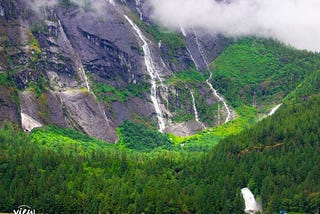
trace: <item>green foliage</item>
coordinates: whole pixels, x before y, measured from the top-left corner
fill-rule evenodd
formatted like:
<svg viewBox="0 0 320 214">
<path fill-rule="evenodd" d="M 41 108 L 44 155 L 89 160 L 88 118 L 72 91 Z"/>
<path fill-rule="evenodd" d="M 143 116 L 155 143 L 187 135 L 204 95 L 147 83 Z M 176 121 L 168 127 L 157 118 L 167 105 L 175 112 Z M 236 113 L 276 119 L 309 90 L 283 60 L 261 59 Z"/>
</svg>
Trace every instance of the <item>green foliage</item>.
<svg viewBox="0 0 320 214">
<path fill-rule="evenodd" d="M 288 103 L 284 105 L 271 117 L 265 119 L 250 129 L 246 130 L 235 136 L 231 136 L 222 141 L 209 155 L 210 159 L 209 163 L 213 163 L 208 174 L 216 173 L 219 168 L 223 170 L 227 167 L 228 171 L 221 179 L 230 179 L 237 182 L 235 182 L 234 190 L 238 185 L 245 186 L 249 184 L 252 191 L 262 199 L 264 213 L 273 213 L 282 210 L 311 213 L 315 211 L 319 203 L 313 200 L 319 196 L 320 186 L 320 181 L 318 176 L 320 159 L 318 152 L 320 148 L 320 137 L 319 133 L 320 127 L 319 119 L 320 113 L 319 109 L 320 99 L 318 95 L 306 101 L 296 104 L 292 103 Z M 221 160 L 222 155 L 226 155 L 223 162 Z M 220 172 L 221 177 L 224 172 Z"/>
<path fill-rule="evenodd" d="M 47 91 L 47 84 L 45 78 L 41 77 L 39 81 L 40 82 L 36 82 L 32 81 L 28 83 L 28 87 L 27 90 L 29 90 L 33 92 L 35 94 L 36 98 L 40 98 L 40 97 L 45 91 L 46 89 Z"/>
<path fill-rule="evenodd" d="M 299 84 L 297 88 L 289 94 L 286 98 L 286 100 L 292 100 L 299 101 L 300 99 L 304 99 L 308 97 L 309 96 L 315 95 L 320 93 L 320 70 L 313 72 L 312 74 L 305 78 L 305 80 L 300 84 Z"/>
<path fill-rule="evenodd" d="M 76 6 L 76 3 L 73 2 L 69 0 L 59 0 L 59 4 L 63 6 L 64 7 Z"/>
<path fill-rule="evenodd" d="M 120 101 L 125 102 L 123 101 L 127 101 L 128 97 L 132 96 L 137 97 L 143 98 L 143 93 L 149 91 L 149 84 L 147 83 L 130 84 L 128 87 L 124 88 L 116 88 L 107 84 L 100 83 L 96 82 L 94 82 L 93 87 L 93 91 L 100 101 L 101 100 L 107 102 Z"/>
<path fill-rule="evenodd" d="M 178 48 L 184 48 L 185 46 L 184 42 L 181 36 L 180 36 L 176 33 L 169 30 L 164 29 L 157 25 L 150 25 L 152 26 L 144 27 L 144 30 L 152 35 L 157 42 L 161 42 L 167 46 L 169 50 L 169 57 L 173 58 L 174 54 Z"/>
<path fill-rule="evenodd" d="M 98 140 L 82 133 L 71 129 L 61 128 L 53 126 L 46 126 L 46 127 L 34 129 L 30 136 L 30 141 L 37 144 L 42 145 L 53 150 L 57 152 L 63 152 L 67 154 L 86 154 L 98 149 L 105 149 L 110 147 L 113 145 L 108 144 L 104 141 Z"/>
<path fill-rule="evenodd" d="M 156 148 L 168 148 L 173 145 L 172 144 L 169 140 L 168 136 L 161 133 L 157 130 L 150 129 L 144 125 L 139 123 L 135 123 L 131 121 L 126 121 L 119 127 L 120 145 L 121 145 L 127 148 L 140 151 L 150 151 Z"/>
<path fill-rule="evenodd" d="M 4 91 L 2 92 L 7 93 L 8 93 L 11 101 L 14 103 L 19 104 L 18 90 L 17 89 L 15 86 L 15 84 L 10 76 L 6 73 L 0 73 L 0 85 L 5 87 Z"/>
<path fill-rule="evenodd" d="M 54 127 L 47 127 L 36 130 L 29 136 L 16 130 L 14 126 L 6 124 L 0 130 L 0 210 L 10 212 L 22 203 L 36 208 L 37 212 L 58 213 L 195 213 L 243 213 L 244 203 L 239 189 L 249 185 L 254 194 L 262 200 L 264 213 L 276 213 L 280 210 L 286 210 L 290 212 L 314 213 L 318 207 L 320 192 L 320 158 L 319 154 L 320 149 L 319 96 L 313 96 L 309 100 L 296 104 L 291 103 L 285 104 L 271 117 L 265 119 L 256 125 L 238 134 L 230 136 L 221 142 L 208 153 L 190 151 L 193 145 L 186 145 L 179 151 L 158 150 L 151 153 L 121 151 L 115 146 L 109 146 L 77 132 Z M 148 143 L 153 141 L 145 136 L 152 136 L 157 139 L 154 143 L 161 142 L 167 146 L 168 138 L 141 125 L 127 122 L 119 129 L 123 139 L 128 139 L 132 142 L 141 140 L 145 143 L 138 144 L 140 150 L 150 150 Z M 215 140 L 207 138 L 208 142 Z"/>
<path fill-rule="evenodd" d="M 14 84 L 11 78 L 5 73 L 0 73 L 0 85 L 2 85 L 8 87 L 13 86 Z"/>
<path fill-rule="evenodd" d="M 32 32 L 34 34 L 47 33 L 48 31 L 48 26 L 47 28 L 45 21 L 43 20 L 39 20 L 41 21 L 35 22 L 30 26 L 31 33 Z M 38 42 L 33 40 L 33 41 L 30 42 L 34 45 L 34 46 L 39 47 Z"/>
<path fill-rule="evenodd" d="M 209 151 L 219 143 L 223 139 L 229 136 L 236 135 L 249 128 L 257 122 L 256 111 L 254 108 L 247 106 L 242 106 L 237 109 L 238 115 L 236 119 L 229 122 L 225 124 L 215 127 L 207 129 L 192 136 L 178 140 L 179 143 L 184 145 L 183 148 L 184 150 L 195 151 Z"/>
<path fill-rule="evenodd" d="M 256 101 L 259 106 L 272 102 L 278 102 L 296 88 L 299 83 L 307 76 L 315 71 L 320 69 L 320 55 L 305 51 L 300 51 L 283 45 L 278 42 L 272 40 L 256 39 L 241 39 L 228 47 L 211 65 L 214 76 L 213 82 L 218 91 L 226 97 L 229 102 L 235 107 L 244 104 L 252 104 L 254 94 L 256 93 Z"/>
<path fill-rule="evenodd" d="M 201 82 L 205 82 L 206 79 L 205 78 L 200 72 L 195 69 L 190 69 L 190 70 L 178 72 L 174 74 L 175 75 L 171 78 L 166 80 L 166 83 L 169 84 L 175 84 L 179 82 L 186 83 L 192 83 Z"/>
</svg>

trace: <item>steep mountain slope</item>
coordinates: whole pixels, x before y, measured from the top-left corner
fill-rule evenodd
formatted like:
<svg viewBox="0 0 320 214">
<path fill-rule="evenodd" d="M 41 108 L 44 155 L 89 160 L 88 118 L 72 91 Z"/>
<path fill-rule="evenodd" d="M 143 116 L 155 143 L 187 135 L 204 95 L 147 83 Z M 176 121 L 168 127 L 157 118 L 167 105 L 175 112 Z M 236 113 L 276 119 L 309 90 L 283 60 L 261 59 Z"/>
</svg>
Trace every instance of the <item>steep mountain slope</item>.
<svg viewBox="0 0 320 214">
<path fill-rule="evenodd" d="M 197 67 L 203 71 L 206 67 L 197 65 L 208 61 L 210 62 L 229 42 L 219 37 L 206 35 L 200 36 L 195 32 L 192 38 L 162 29 L 152 23 L 148 17 L 148 7 L 142 2 L 115 2 L 101 1 L 98 8 L 93 2 L 79 6 L 67 0 L 61 1 L 56 6 L 45 6 L 36 8 L 28 1 L 17 1 L 0 2 L 1 14 L 0 18 L 1 30 L 1 70 L 3 77 L 9 79 L 19 95 L 19 101 L 15 105 L 6 101 L 12 115 L 23 115 L 15 117 L 3 118 L 22 122 L 22 127 L 29 129 L 46 124 L 52 124 L 76 129 L 108 142 L 115 142 L 118 138 L 114 129 L 128 119 L 142 122 L 154 127 L 163 128 L 159 127 L 159 122 L 163 116 L 165 132 L 172 132 L 183 136 L 195 133 L 203 128 L 202 124 L 193 117 L 195 107 L 186 96 L 192 92 L 195 96 L 195 103 L 204 103 L 198 99 L 208 99 L 205 105 L 206 111 L 199 112 L 201 118 L 210 118 L 203 122 L 208 126 L 217 125 L 221 123 L 217 118 L 219 114 L 226 115 L 216 110 L 219 100 L 210 91 L 210 86 L 192 87 L 184 82 L 167 86 L 162 82 L 175 76 L 175 72 L 185 71 Z M 171 112 L 172 109 L 179 109 L 179 112 Z M 182 119 L 181 114 L 190 115 Z M 201 44 L 211 44 L 205 46 Z"/>
</svg>

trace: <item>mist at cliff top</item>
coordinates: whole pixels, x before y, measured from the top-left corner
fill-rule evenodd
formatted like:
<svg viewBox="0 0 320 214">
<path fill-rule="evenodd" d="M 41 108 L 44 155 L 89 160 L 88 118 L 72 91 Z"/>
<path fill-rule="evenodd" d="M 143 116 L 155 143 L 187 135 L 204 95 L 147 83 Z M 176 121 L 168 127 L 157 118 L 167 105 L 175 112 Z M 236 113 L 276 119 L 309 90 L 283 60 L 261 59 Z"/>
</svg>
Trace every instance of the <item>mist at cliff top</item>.
<svg viewBox="0 0 320 214">
<path fill-rule="evenodd" d="M 219 33 L 231 37 L 254 36 L 269 38 L 273 38 L 300 49 L 305 49 L 320 52 L 320 0 L 232 0 L 226 1 L 204 0 L 149 0 L 152 10 L 152 16 L 153 20 L 166 27 L 178 30 L 182 28 L 186 31 L 189 32 L 196 28 L 211 33 Z"/>
</svg>

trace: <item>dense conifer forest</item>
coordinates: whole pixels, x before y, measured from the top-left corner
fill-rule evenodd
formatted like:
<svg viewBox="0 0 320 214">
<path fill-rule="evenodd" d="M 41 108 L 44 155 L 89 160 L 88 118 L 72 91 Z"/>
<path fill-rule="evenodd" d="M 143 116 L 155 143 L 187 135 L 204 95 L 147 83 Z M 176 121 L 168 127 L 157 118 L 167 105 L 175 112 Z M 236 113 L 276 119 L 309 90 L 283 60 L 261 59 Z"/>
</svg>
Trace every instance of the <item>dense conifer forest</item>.
<svg viewBox="0 0 320 214">
<path fill-rule="evenodd" d="M 266 119 L 239 134 L 225 138 L 208 153 L 176 151 L 168 149 L 144 153 L 125 150 L 102 144 L 77 132 L 50 127 L 52 138 L 56 134 L 64 137 L 61 144 L 48 145 L 50 136 L 41 140 L 16 130 L 13 124 L 5 124 L 0 131 L 0 185 L 0 210 L 11 211 L 22 203 L 27 204 L 37 209 L 37 212 L 60 213 L 197 213 L 243 213 L 244 205 L 239 189 L 249 186 L 262 203 L 264 213 L 273 213 L 283 210 L 305 213 L 314 213 L 320 202 L 320 154 L 319 96 L 313 96 L 302 101 L 284 104 L 275 115 Z M 65 143 L 69 139 L 77 139 L 73 142 Z"/>
</svg>

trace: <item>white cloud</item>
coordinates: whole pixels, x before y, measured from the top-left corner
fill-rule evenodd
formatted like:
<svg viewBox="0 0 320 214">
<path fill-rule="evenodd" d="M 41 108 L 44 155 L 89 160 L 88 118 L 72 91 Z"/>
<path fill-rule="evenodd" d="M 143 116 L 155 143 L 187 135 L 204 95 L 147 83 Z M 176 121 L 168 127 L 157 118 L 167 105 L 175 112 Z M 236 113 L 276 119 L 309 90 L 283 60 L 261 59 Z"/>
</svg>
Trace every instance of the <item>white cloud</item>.
<svg viewBox="0 0 320 214">
<path fill-rule="evenodd" d="M 300 49 L 307 49 L 313 51 L 320 51 L 320 0 L 232 0 L 228 3 L 218 2 L 214 0 L 148 0 L 153 9 L 152 18 L 167 27 L 179 30 L 181 26 L 187 30 L 194 28 L 200 28 L 213 33 L 221 33 L 227 36 L 237 37 L 253 35 L 263 37 L 269 37 L 274 38 Z"/>
<path fill-rule="evenodd" d="M 70 2 L 77 5 L 82 8 L 94 10 L 97 14 L 98 15 L 102 15 L 105 13 L 106 9 L 106 7 L 110 6 L 110 0 L 70 0 Z M 31 8 L 38 13 L 41 13 L 41 8 L 47 8 L 47 7 L 51 8 L 59 4 L 59 0 L 28 0 L 28 2 Z"/>
<path fill-rule="evenodd" d="M 37 12 L 40 13 L 40 9 L 43 8 L 48 7 L 52 7 L 59 3 L 58 2 L 57 0 L 29 0 L 27 1 L 32 9 Z"/>
</svg>

